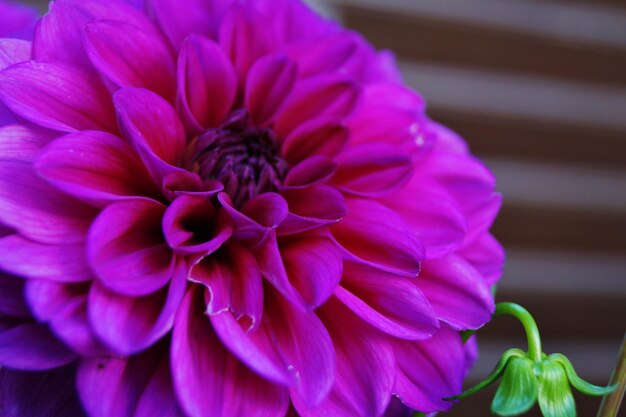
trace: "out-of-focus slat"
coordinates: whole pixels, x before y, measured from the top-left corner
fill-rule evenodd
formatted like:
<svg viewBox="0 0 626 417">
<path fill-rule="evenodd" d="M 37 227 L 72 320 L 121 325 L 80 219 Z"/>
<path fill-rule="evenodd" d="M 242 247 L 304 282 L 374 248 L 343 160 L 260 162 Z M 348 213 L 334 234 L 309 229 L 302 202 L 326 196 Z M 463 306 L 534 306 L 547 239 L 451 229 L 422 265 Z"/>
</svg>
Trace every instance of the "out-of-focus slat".
<svg viewBox="0 0 626 417">
<path fill-rule="evenodd" d="M 465 137 L 474 152 L 481 156 L 492 156 L 511 155 L 518 159 L 539 162 L 571 163 L 577 166 L 599 166 L 617 169 L 626 167 L 626 133 L 620 130 L 597 126 L 585 126 L 532 119 L 501 115 L 487 115 L 476 112 L 461 112 L 446 108 L 431 107 L 429 113 L 435 119 L 446 125 L 453 127 Z"/>
<path fill-rule="evenodd" d="M 587 81 L 620 84 L 626 84 L 626 54 L 623 48 L 611 45 L 582 45 L 543 37 L 533 33 L 522 36 L 517 32 L 510 29 L 476 25 L 465 22 L 441 20 L 403 13 L 392 13 L 388 11 L 357 8 L 350 6 L 343 9 L 342 13 L 348 26 L 364 33 L 377 47 L 393 49 L 400 57 L 414 59 L 427 62 L 442 62 L 450 65 L 480 68 L 489 68 L 506 71 L 525 72 Z"/>
</svg>

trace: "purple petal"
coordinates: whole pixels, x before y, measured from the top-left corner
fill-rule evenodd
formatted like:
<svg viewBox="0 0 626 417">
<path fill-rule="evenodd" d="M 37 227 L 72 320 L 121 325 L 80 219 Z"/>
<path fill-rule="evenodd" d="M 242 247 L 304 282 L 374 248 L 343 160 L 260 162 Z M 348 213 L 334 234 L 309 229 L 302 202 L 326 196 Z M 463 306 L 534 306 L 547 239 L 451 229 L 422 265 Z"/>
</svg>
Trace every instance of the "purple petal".
<svg viewBox="0 0 626 417">
<path fill-rule="evenodd" d="M 284 235 L 293 234 L 334 224 L 340 221 L 346 215 L 346 208 L 343 196 L 340 192 L 331 187 L 325 186 L 318 186 L 304 189 L 297 189 L 282 191 L 281 194 L 285 199 L 289 206 L 289 214 L 285 220 L 281 223 L 278 229 L 279 235 Z"/>
<path fill-rule="evenodd" d="M 0 141 L 0 159 L 28 162 L 33 162 L 41 150 L 55 135 L 55 134 L 46 130 L 37 128 L 33 126 L 28 126 L 21 124 L 11 124 L 0 127 L 0 137 L 2 137 L 2 141 Z"/>
<path fill-rule="evenodd" d="M 183 159 L 186 150 L 185 133 L 182 123 L 175 111 L 169 103 L 156 94 L 148 90 L 136 88 L 123 88 L 116 93 L 113 100 L 123 134 L 133 145 L 154 177 L 160 181 L 166 174 L 177 170 Z"/>
<path fill-rule="evenodd" d="M 336 159 L 339 168 L 331 181 L 342 190 L 356 195 L 367 196 L 377 196 L 387 194 L 396 191 L 406 184 L 413 172 L 412 165 L 410 158 L 400 150 L 393 146 L 385 144 L 364 144 L 349 148 Z"/>
<path fill-rule="evenodd" d="M 275 118 L 276 130 L 279 137 L 285 137 L 307 121 L 317 118 L 326 118 L 341 120 L 347 117 L 354 109 L 359 97 L 359 88 L 355 83 L 344 76 L 336 75 L 330 75 L 311 78 L 300 82 L 289 96 Z"/>
<path fill-rule="evenodd" d="M 349 132 L 346 127 L 339 123 L 326 120 L 322 120 L 316 119 L 297 128 L 284 140 L 282 147 L 282 152 L 286 160 L 293 165 L 307 158 L 314 156 L 321 156 L 329 158 L 335 157 L 345 146 L 348 140 Z"/>
<path fill-rule="evenodd" d="M 133 417 L 151 417 L 155 416 L 170 417 L 185 417 L 184 413 L 179 406 L 173 384 L 168 355 L 162 354 L 161 362 L 142 394 Z"/>
<path fill-rule="evenodd" d="M 32 43 L 28 41 L 15 39 L 0 39 L 0 70 L 1 70 L 18 63 L 30 60 L 31 57 Z"/>
<path fill-rule="evenodd" d="M 373 266 L 390 271 L 415 276 L 420 271 L 420 260 L 424 258 L 424 251 L 421 241 L 412 233 L 404 220 L 395 212 L 374 201 L 362 199 L 351 198 L 346 200 L 347 214 L 343 220 L 331 228 L 334 237 L 351 255 Z"/>
<path fill-rule="evenodd" d="M 89 317 L 93 328 L 99 338 L 116 351 L 123 355 L 128 355 L 136 353 L 153 344 L 171 329 L 176 311 L 184 295 L 187 274 L 185 265 L 179 265 L 178 270 L 169 286 L 153 294 L 142 297 L 128 297 L 110 292 L 97 282 L 92 286 L 89 296 Z"/>
<path fill-rule="evenodd" d="M 298 163 L 291 168 L 284 180 L 283 189 L 290 189 L 305 188 L 326 183 L 335 173 L 337 169 L 337 165 L 330 159 L 322 156 L 313 156 Z"/>
<path fill-rule="evenodd" d="M 440 319 L 456 329 L 477 329 L 489 321 L 495 308 L 493 297 L 482 278 L 474 268 L 460 257 L 451 255 L 441 259 L 425 261 L 419 279 L 415 280 L 415 284 L 422 290 L 432 305 L 435 312 Z"/>
<path fill-rule="evenodd" d="M 417 340 L 430 338 L 436 331 L 439 326 L 438 319 L 424 294 L 413 285 L 408 279 L 363 265 L 347 262 L 344 267 L 344 274 L 341 285 L 335 292 L 338 299 L 360 317 L 382 331 L 398 338 Z"/>
<path fill-rule="evenodd" d="M 0 320 L 0 366 L 24 370 L 43 370 L 50 369 L 65 365 L 76 359 L 75 353 L 59 342 L 46 325 L 30 321 L 25 322 L 22 320 L 15 322 L 6 316 L 2 316 Z"/>
<path fill-rule="evenodd" d="M 259 60 L 252 66 L 248 75 L 245 90 L 245 99 L 246 107 L 255 123 L 262 126 L 271 120 L 293 87 L 296 81 L 297 71 L 295 64 L 282 54 L 270 55 Z"/>
<path fill-rule="evenodd" d="M 163 218 L 163 232 L 168 243 L 175 253 L 182 255 L 200 254 L 205 256 L 216 251 L 231 236 L 233 229 L 232 223 L 223 211 L 219 211 L 207 197 L 183 195 L 177 198 L 167 209 Z"/>
<path fill-rule="evenodd" d="M 94 222 L 90 230 L 88 242 L 88 256 L 94 271 L 102 283 L 110 289 L 122 294 L 134 296 L 150 294 L 166 285 L 172 277 L 175 264 L 175 257 L 165 242 L 161 228 L 161 220 L 166 207 L 152 200 L 144 199 L 137 199 L 114 203 L 103 210 Z"/>
<path fill-rule="evenodd" d="M 214 333 L 210 323 L 204 314 L 197 291 L 190 288 L 177 315 L 172 340 L 171 352 L 173 364 L 172 372 L 177 393 L 183 407 L 187 414 L 193 417 L 226 417 L 242 415 L 257 417 L 283 417 L 289 405 L 287 390 L 263 380 L 245 367 L 227 352 Z"/>
<path fill-rule="evenodd" d="M 68 132 L 93 129 L 113 132 L 117 132 L 117 125 L 109 93 L 95 75 L 65 64 L 31 61 L 11 66 L 0 73 L 0 98 L 13 112 L 38 125 L 56 130 Z"/>
<path fill-rule="evenodd" d="M 25 297 L 32 311 L 34 317 L 43 322 L 47 322 L 51 320 L 64 308 L 68 305 L 74 304 L 78 300 L 85 297 L 89 290 L 90 283 L 71 284 L 52 281 L 45 279 L 28 279 L 26 282 L 25 293 Z"/>
<path fill-rule="evenodd" d="M 297 289 L 308 308 L 315 309 L 324 303 L 330 296 L 338 285 L 342 275 L 343 267 L 342 256 L 336 245 L 331 239 L 324 237 L 300 235 L 294 238 L 283 240 L 280 246 L 281 254 L 289 280 L 293 286 Z"/>
<path fill-rule="evenodd" d="M 449 329 L 443 327 L 435 336 L 428 340 L 416 342 L 392 339 L 398 370 L 396 383 L 394 391 L 406 405 L 416 410 L 427 412 L 449 410 L 453 403 L 442 398 L 458 395 L 462 389 L 462 384 L 465 373 L 465 355 L 460 335 Z"/>
<path fill-rule="evenodd" d="M 231 110 L 235 100 L 237 91 L 237 77 L 234 69 L 230 61 L 218 44 L 206 38 L 192 34 L 183 44 L 179 55 L 178 68 L 178 93 L 177 102 L 182 114 L 186 115 L 193 129 L 200 132 L 209 127 L 216 127 L 220 125 Z"/>
<path fill-rule="evenodd" d="M 75 386 L 75 365 L 71 365 L 44 372 L 30 372 L 16 371 L 4 368 L 0 369 L 0 414 L 4 417 L 86 417 L 79 400 Z"/>
<path fill-rule="evenodd" d="M 29 240 L 17 235 L 0 238 L 0 251 L 3 255 L 0 259 L 0 269 L 23 277 L 34 278 L 44 278 L 64 282 L 75 282 L 91 280 L 93 274 L 87 262 L 85 246 L 81 245 L 66 245 L 62 246 L 41 244 Z"/>
<path fill-rule="evenodd" d="M 14 228 L 23 236 L 41 243 L 66 245 L 80 243 L 84 241 L 89 226 L 96 213 L 94 209 L 54 189 L 36 174 L 30 163 L 5 160 L 0 164 L 0 221 Z"/>
<path fill-rule="evenodd" d="M 19 317 L 30 317 L 31 315 L 29 308 L 24 298 L 24 287 L 25 281 L 22 279 L 1 273 L 0 274 L 0 314 Z"/>
<path fill-rule="evenodd" d="M 58 61 L 70 63 L 81 66 L 86 69 L 90 69 L 91 67 L 84 48 L 82 36 L 83 30 L 88 23 L 98 20 L 109 20 L 128 23 L 139 27 L 147 31 L 155 31 L 154 26 L 144 14 L 128 5 L 124 1 L 110 0 L 104 3 L 99 0 L 57 0 L 50 4 L 50 11 L 42 18 L 37 27 L 33 46 L 34 52 L 34 58 L 41 61 Z"/>
<path fill-rule="evenodd" d="M 302 417 L 340 416 L 368 417 L 381 415 L 388 405 L 396 375 L 395 363 L 393 351 L 385 337 L 366 324 L 335 300 L 332 300 L 323 307 L 321 315 L 331 335 L 337 354 L 337 376 L 332 390 L 327 398 L 318 406 L 309 408 L 296 401 L 295 405 Z"/>
<path fill-rule="evenodd" d="M 2 1 L 0 4 L 0 38 L 8 37 L 13 38 L 28 39 L 32 38 L 32 31 L 35 23 L 38 18 L 38 13 L 36 9 L 14 1 Z"/>
<path fill-rule="evenodd" d="M 167 44 L 158 32 L 154 31 L 149 32 L 137 26 L 125 22 L 113 21 L 97 21 L 87 25 L 85 31 L 85 48 L 90 60 L 97 70 L 115 85 L 121 87 L 142 87 L 157 93 L 166 99 L 172 100 L 175 92 L 175 62 Z"/>
<path fill-rule="evenodd" d="M 71 134 L 53 141 L 37 159 L 36 168 L 39 174 L 51 182 L 58 188 L 76 197 L 98 205 L 105 205 L 110 202 L 136 196 L 159 196 L 159 191 L 152 181 L 142 162 L 128 143 L 116 136 L 101 132 L 91 131 Z"/>
</svg>

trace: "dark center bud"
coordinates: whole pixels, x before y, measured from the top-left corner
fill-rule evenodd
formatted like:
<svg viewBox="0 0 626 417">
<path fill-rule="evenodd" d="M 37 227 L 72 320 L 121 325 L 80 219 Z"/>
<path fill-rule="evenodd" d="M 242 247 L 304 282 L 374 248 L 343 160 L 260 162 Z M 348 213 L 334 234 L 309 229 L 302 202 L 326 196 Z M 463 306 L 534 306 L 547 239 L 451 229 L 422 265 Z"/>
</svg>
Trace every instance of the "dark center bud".
<svg viewBox="0 0 626 417">
<path fill-rule="evenodd" d="M 239 207 L 255 196 L 263 192 L 274 191 L 284 178 L 289 168 L 287 162 L 280 157 L 275 136 L 272 130 L 253 126 L 247 112 L 243 110 L 233 113 L 226 122 L 219 127 L 208 130 L 197 138 L 192 161 L 194 168 L 203 179 L 216 179 L 224 185 L 225 190 L 231 197 L 235 206 Z"/>
</svg>

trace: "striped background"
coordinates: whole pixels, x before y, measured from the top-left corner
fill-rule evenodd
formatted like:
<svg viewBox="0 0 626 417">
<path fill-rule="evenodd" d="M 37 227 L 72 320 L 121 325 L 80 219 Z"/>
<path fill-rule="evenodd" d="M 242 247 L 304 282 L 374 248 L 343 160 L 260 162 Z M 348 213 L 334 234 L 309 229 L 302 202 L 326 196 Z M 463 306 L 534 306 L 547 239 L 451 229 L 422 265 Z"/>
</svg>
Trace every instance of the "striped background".
<svg viewBox="0 0 626 417">
<path fill-rule="evenodd" d="M 315 0 L 315 6 L 343 20 L 346 25 L 361 32 L 377 46 L 394 50 L 401 61 L 407 82 L 422 92 L 430 103 L 430 115 L 462 134 L 496 174 L 506 202 L 493 230 L 508 250 L 507 268 L 499 289 L 499 300 L 512 300 L 527 306 L 539 321 L 546 351 L 568 354 L 583 377 L 602 385 L 609 378 L 626 324 L 626 0 Z M 520 326 L 511 319 L 501 318 L 481 332 L 482 356 L 471 378 L 486 375 L 504 349 L 525 344 Z M 450 416 L 486 417 L 493 390 L 465 400 Z M 594 416 L 600 400 L 577 396 L 580 417 Z M 43 8 L 46 1 L 30 0 Z M 540 416 L 536 410 L 527 416 Z"/>
</svg>

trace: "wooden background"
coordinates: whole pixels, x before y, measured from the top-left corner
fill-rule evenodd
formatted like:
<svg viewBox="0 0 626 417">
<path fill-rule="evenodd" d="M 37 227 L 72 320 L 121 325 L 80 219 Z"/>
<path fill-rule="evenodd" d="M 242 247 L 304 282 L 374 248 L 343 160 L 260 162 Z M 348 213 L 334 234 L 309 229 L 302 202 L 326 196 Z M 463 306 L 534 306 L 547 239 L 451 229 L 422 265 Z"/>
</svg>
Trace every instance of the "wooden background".
<svg viewBox="0 0 626 417">
<path fill-rule="evenodd" d="M 430 104 L 430 115 L 465 136 L 476 154 L 484 159 L 497 176 L 506 201 L 493 230 L 508 250 L 507 268 L 499 289 L 499 300 L 517 301 L 527 307 L 539 321 L 546 352 L 562 352 L 570 357 L 582 376 L 597 384 L 607 383 L 626 326 L 626 0 L 315 0 L 315 6 L 343 20 L 347 26 L 361 32 L 378 47 L 394 50 L 400 58 L 407 82 L 423 93 Z M 525 345 L 520 325 L 511 319 L 500 318 L 481 332 L 481 358 L 472 374 L 470 383 L 487 374 L 505 348 Z M 463 401 L 449 416 L 487 417 L 493 390 Z M 580 417 L 593 417 L 599 405 L 599 399 L 577 396 Z M 45 1 L 32 0 L 36 4 L 45 9 Z M 536 409 L 527 416 L 540 416 Z"/>
</svg>

